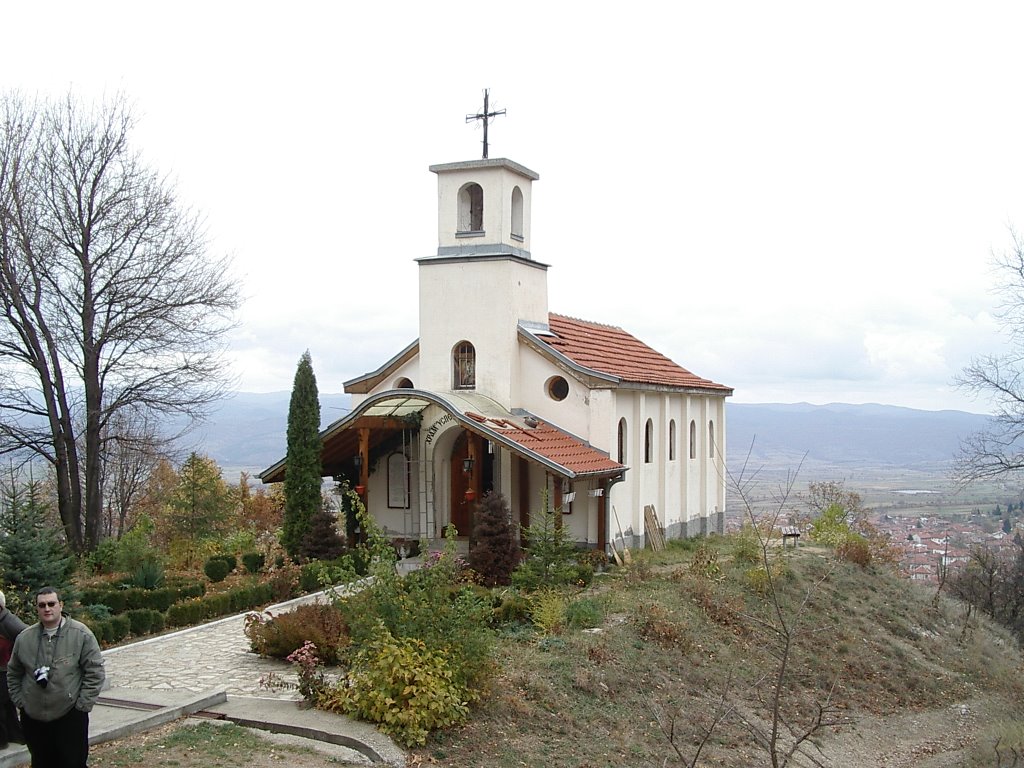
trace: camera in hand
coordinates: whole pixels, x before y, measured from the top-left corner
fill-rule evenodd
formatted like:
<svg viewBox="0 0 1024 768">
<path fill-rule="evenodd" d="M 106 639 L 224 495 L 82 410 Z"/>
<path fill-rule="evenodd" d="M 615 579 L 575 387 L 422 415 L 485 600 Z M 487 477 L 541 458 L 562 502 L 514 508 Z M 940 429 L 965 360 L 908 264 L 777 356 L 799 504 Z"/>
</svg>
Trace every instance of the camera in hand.
<svg viewBox="0 0 1024 768">
<path fill-rule="evenodd" d="M 46 687 L 48 684 L 48 678 L 50 667 L 46 666 L 42 666 L 34 670 L 33 675 L 36 683 L 42 687 Z"/>
</svg>

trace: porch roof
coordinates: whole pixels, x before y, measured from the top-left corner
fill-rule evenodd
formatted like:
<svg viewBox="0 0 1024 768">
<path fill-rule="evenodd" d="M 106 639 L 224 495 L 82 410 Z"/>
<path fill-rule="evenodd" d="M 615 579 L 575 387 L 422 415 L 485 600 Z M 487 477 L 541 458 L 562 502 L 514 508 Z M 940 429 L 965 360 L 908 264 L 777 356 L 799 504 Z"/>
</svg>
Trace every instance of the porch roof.
<svg viewBox="0 0 1024 768">
<path fill-rule="evenodd" d="M 488 397 L 475 392 L 452 392 L 440 393 L 411 389 L 386 391 L 367 399 L 349 414 L 320 432 L 322 473 L 326 476 L 340 475 L 358 452 L 358 429 L 370 429 L 370 450 L 392 437 L 395 433 L 419 424 L 417 415 L 430 405 L 438 405 L 453 417 L 460 426 L 476 433 L 526 459 L 544 466 L 553 473 L 570 479 L 588 476 L 614 476 L 623 473 L 627 468 L 580 438 L 539 419 L 524 411 L 510 412 Z M 265 484 L 284 480 L 286 459 L 282 459 L 258 475 Z"/>
</svg>

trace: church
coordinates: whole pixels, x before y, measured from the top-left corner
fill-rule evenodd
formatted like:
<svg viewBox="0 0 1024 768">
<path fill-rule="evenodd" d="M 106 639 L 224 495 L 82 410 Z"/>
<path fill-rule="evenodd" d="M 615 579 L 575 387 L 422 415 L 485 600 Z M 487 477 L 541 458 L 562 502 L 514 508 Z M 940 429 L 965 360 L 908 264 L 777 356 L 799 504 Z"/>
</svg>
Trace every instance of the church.
<svg viewBox="0 0 1024 768">
<path fill-rule="evenodd" d="M 539 174 L 506 158 L 487 159 L 432 165 L 438 183 L 438 244 L 436 254 L 415 260 L 419 273 L 419 337 L 376 369 L 343 384 L 352 397 L 352 411 L 321 432 L 323 474 L 350 478 L 374 519 L 394 538 L 437 541 L 451 523 L 463 540 L 471 536 L 475 504 L 487 492 L 502 493 L 521 527 L 546 505 L 561 512 L 562 524 L 579 546 L 609 551 L 611 546 L 643 547 L 650 537 L 684 537 L 723 531 L 725 503 L 725 401 L 733 389 L 693 374 L 619 327 L 553 313 L 548 307 L 547 266 L 531 255 L 531 192 Z M 264 483 L 284 480 L 284 459 L 260 474 Z"/>
</svg>

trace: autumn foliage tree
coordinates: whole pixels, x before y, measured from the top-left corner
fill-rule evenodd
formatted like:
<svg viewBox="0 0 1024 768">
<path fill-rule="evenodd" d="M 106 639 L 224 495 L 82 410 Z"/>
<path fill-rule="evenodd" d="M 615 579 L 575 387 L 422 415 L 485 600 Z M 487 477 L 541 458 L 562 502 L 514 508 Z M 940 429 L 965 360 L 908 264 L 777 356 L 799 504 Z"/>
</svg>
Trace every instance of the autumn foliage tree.
<svg viewBox="0 0 1024 768">
<path fill-rule="evenodd" d="M 203 553 L 203 543 L 214 539 L 223 532 L 232 514 L 235 501 L 234 493 L 221 477 L 219 468 L 213 460 L 193 452 L 186 460 L 178 472 L 178 482 L 170 496 L 163 521 L 168 530 L 168 537 L 177 548 L 186 566 L 192 566 Z"/>
</svg>

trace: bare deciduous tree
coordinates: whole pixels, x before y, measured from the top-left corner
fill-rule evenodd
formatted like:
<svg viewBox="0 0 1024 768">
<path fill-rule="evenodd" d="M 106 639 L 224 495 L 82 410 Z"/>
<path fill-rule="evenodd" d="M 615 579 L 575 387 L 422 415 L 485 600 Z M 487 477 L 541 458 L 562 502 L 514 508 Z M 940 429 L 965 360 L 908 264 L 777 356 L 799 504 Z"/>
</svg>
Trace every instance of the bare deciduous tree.
<svg viewBox="0 0 1024 768">
<path fill-rule="evenodd" d="M 992 417 L 987 428 L 963 440 L 954 469 L 955 475 L 962 483 L 1001 476 L 1024 469 L 1024 238 L 1011 230 L 1012 247 L 995 258 L 995 268 L 1001 279 L 997 289 L 1000 298 L 994 312 L 1010 342 L 1010 351 L 1005 354 L 988 354 L 974 359 L 955 380 L 959 388 L 991 401 Z"/>
<path fill-rule="evenodd" d="M 35 103 L 15 94 L 0 95 L 0 413 L 0 451 L 30 453 L 51 463 L 56 481 L 59 511 L 69 546 L 80 552 L 98 544 L 102 526 L 104 440 L 113 419 L 122 413 L 199 415 L 222 394 L 227 382 L 221 355 L 224 336 L 232 328 L 240 297 L 223 258 L 210 258 L 201 219 L 177 200 L 173 184 L 145 165 L 129 141 L 136 119 L 123 95 L 99 106 L 85 106 L 72 96 L 55 103 Z"/>
<path fill-rule="evenodd" d="M 815 592 L 830 576 L 831 568 L 796 599 L 786 595 L 776 565 L 784 553 L 773 536 L 785 514 L 800 468 L 789 474 L 774 494 L 771 506 L 758 513 L 751 501 L 749 492 L 757 473 L 749 473 L 746 462 L 737 474 L 727 473 L 733 492 L 737 495 L 745 518 L 757 539 L 761 566 L 764 570 L 766 610 L 764 615 L 749 617 L 764 630 L 768 639 L 766 649 L 776 662 L 774 668 L 769 668 L 753 688 L 766 717 L 752 715 L 743 719 L 755 743 L 765 751 L 773 768 L 787 767 L 798 753 L 815 765 L 825 765 L 807 747 L 817 747 L 816 737 L 832 726 L 847 724 L 851 721 L 834 702 L 835 682 L 822 699 L 813 703 L 810 714 L 800 712 L 792 703 L 794 674 L 793 665 L 796 642 L 800 634 L 809 631 L 806 626 L 808 606 Z M 822 503 L 835 503 L 823 498 Z"/>
</svg>

